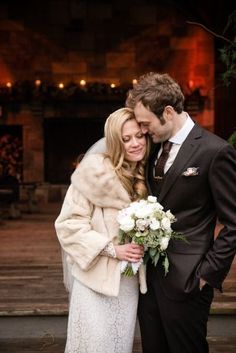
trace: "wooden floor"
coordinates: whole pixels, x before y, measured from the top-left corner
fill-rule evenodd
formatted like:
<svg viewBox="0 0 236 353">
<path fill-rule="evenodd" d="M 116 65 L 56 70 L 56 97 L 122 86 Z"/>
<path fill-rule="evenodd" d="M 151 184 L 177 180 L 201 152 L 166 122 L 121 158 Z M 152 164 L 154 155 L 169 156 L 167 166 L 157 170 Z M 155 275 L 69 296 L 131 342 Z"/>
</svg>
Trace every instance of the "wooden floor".
<svg viewBox="0 0 236 353">
<path fill-rule="evenodd" d="M 62 273 L 60 249 L 55 233 L 53 224 L 59 209 L 59 205 L 51 203 L 50 207 L 41 208 L 41 212 L 36 214 L 23 214 L 22 218 L 18 220 L 6 220 L 0 227 L 0 315 L 21 315 L 40 314 L 44 315 L 48 313 L 60 314 L 67 313 L 68 309 L 67 300 L 67 296 L 62 283 Z"/>
<path fill-rule="evenodd" d="M 61 204 L 50 204 L 40 208 L 40 213 L 30 214 L 23 214 L 21 219 L 15 220 L 5 220 L 0 225 L 0 319 L 13 316 L 24 317 L 40 315 L 39 316 L 51 315 L 56 316 L 67 316 L 68 310 L 68 302 L 67 295 L 62 283 L 62 272 L 60 248 L 54 230 L 54 221 L 60 209 Z M 65 337 L 59 337 L 54 343 L 51 337 L 47 335 L 40 340 L 30 338 L 27 340 L 8 340 L 0 342 L 1 353 L 30 353 L 37 352 L 60 353 L 64 352 Z M 231 314 L 236 314 L 236 261 L 234 263 L 224 285 L 224 293 L 215 292 L 215 297 L 211 312 L 213 316 L 218 313 Z M 211 353 L 230 353 L 236 352 L 236 331 L 234 337 L 208 337 Z M 134 346 L 134 353 L 141 353 L 139 338 L 137 336 Z"/>
</svg>

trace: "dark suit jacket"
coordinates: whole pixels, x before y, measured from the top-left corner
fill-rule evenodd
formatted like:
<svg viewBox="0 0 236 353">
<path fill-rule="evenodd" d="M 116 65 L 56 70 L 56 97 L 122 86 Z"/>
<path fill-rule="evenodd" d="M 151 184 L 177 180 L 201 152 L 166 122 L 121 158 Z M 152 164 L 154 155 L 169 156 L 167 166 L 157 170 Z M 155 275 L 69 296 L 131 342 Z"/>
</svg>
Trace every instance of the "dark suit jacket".
<svg viewBox="0 0 236 353">
<path fill-rule="evenodd" d="M 181 147 L 173 164 L 166 175 L 159 195 L 155 195 L 166 210 L 170 209 L 177 219 L 173 226 L 174 230 L 184 234 L 190 243 L 188 244 L 178 240 L 170 241 L 168 249 L 168 255 L 170 263 L 169 272 L 165 278 L 161 263 L 157 266 L 155 280 L 159 281 L 166 295 L 170 298 L 176 300 L 181 300 L 185 298 L 199 290 L 199 277 L 203 278 L 212 286 L 221 290 L 221 285 L 229 270 L 236 251 L 236 152 L 232 146 L 222 139 L 195 124 L 193 128 Z M 190 167 L 198 167 L 198 175 L 185 177 L 182 173 Z M 214 232 L 217 218 L 224 226 L 214 242 Z M 153 195 L 148 178 L 147 178 L 149 193 Z M 148 170 L 149 166 L 147 166 L 147 175 L 149 175 Z"/>
</svg>

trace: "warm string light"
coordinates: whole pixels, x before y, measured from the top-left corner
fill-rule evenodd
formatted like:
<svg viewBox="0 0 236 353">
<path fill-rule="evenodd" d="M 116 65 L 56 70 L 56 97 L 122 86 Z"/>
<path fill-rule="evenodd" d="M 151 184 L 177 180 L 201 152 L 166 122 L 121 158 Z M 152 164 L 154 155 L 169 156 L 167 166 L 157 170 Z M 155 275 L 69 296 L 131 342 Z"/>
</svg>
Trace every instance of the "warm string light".
<svg viewBox="0 0 236 353">
<path fill-rule="evenodd" d="M 60 98 L 64 100 L 69 99 L 78 99 L 80 92 L 84 98 L 85 94 L 94 98 L 103 96 L 114 95 L 118 97 L 123 97 L 132 86 L 132 78 L 128 84 L 128 82 L 119 84 L 119 80 L 116 84 L 116 80 L 108 82 L 97 82 L 99 81 L 91 82 L 87 82 L 83 77 L 78 83 L 72 82 L 66 83 L 62 81 L 58 81 L 57 83 L 51 83 L 46 81 L 42 81 L 40 78 L 36 78 L 32 81 L 26 80 L 21 82 L 17 81 L 16 83 L 10 81 L 7 81 L 0 86 L 0 98 L 5 99 L 14 92 L 14 99 L 24 102 L 24 100 L 29 100 L 29 95 L 30 89 L 32 92 L 31 99 L 37 98 L 51 100 Z M 43 89 L 40 89 L 42 85 Z"/>
<path fill-rule="evenodd" d="M 43 82 L 39 79 L 36 79 L 34 82 L 35 86 L 39 87 L 42 83 Z M 86 80 L 82 79 L 81 79 L 79 84 L 80 84 L 81 87 L 85 87 L 87 84 Z M 57 86 L 61 89 L 65 88 L 65 86 L 63 82 L 59 82 Z M 7 87 L 10 88 L 12 87 L 12 84 L 9 80 L 6 84 Z M 110 85 L 111 88 L 116 88 L 117 86 L 113 81 Z M 137 84 L 137 79 L 133 79 L 132 82 L 133 85 Z"/>
<path fill-rule="evenodd" d="M 35 86 L 39 87 L 42 83 L 43 82 L 39 79 L 36 79 L 34 82 Z M 86 80 L 82 79 L 81 79 L 79 84 L 80 84 L 81 88 L 82 87 L 86 86 L 87 84 Z M 61 82 L 57 84 L 58 88 L 62 89 L 66 86 L 63 85 L 65 84 Z M 10 88 L 12 87 L 12 84 L 9 80 L 6 84 L 7 87 Z M 110 85 L 111 88 L 116 88 L 117 86 L 113 81 Z M 138 83 L 137 79 L 134 78 L 132 81 L 133 86 L 134 85 Z M 193 86 L 193 82 L 191 79 L 189 82 L 189 86 L 191 87 Z"/>
<path fill-rule="evenodd" d="M 14 102 L 24 103 L 28 104 L 36 99 L 39 100 L 53 103 L 55 101 L 64 101 L 77 102 L 81 99 L 106 99 L 111 96 L 113 99 L 124 100 L 129 89 L 131 89 L 138 81 L 135 77 L 128 82 L 120 84 L 117 78 L 117 85 L 114 81 L 106 82 L 88 82 L 84 79 L 81 79 L 78 83 L 72 82 L 65 83 L 61 82 L 54 83 L 50 83 L 46 81 L 42 81 L 38 78 L 32 81 L 26 80 L 21 82 L 17 81 L 16 83 L 10 81 L 7 81 L 0 83 L 0 98 L 3 103 L 8 105 L 8 109 L 14 109 Z M 191 115 L 195 116 L 205 108 L 205 102 L 207 98 L 207 94 L 202 92 L 203 88 L 196 83 L 192 78 L 187 81 L 184 91 L 185 95 L 185 104 L 186 110 L 191 111 Z"/>
<path fill-rule="evenodd" d="M 83 79 L 81 80 L 80 81 L 80 86 L 84 87 L 86 85 L 86 81 Z"/>
<path fill-rule="evenodd" d="M 40 86 L 42 82 L 40 81 L 42 80 L 39 79 L 35 80 L 35 84 L 38 88 Z"/>
</svg>

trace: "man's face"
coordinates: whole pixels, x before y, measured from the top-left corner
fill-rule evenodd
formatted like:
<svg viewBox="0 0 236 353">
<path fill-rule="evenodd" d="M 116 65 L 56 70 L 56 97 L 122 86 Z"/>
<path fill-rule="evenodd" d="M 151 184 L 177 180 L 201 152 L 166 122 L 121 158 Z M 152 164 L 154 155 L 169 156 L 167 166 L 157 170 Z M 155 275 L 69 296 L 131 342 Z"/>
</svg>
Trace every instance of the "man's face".
<svg viewBox="0 0 236 353">
<path fill-rule="evenodd" d="M 167 140 L 171 137 L 172 133 L 173 126 L 172 125 L 172 121 L 168 120 L 163 116 L 165 123 L 161 125 L 161 122 L 159 118 L 152 112 L 147 109 L 141 102 L 138 102 L 134 108 L 134 112 L 137 122 L 140 124 L 142 132 L 145 134 L 148 133 L 151 137 L 154 143 L 158 143 Z"/>
</svg>

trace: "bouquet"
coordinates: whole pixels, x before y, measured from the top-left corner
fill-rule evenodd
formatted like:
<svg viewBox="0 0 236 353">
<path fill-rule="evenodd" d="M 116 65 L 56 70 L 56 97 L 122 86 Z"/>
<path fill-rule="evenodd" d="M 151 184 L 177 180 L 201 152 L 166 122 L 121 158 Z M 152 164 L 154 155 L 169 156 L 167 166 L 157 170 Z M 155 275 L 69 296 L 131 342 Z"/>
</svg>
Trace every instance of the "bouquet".
<svg viewBox="0 0 236 353">
<path fill-rule="evenodd" d="M 131 276 L 137 273 L 139 267 L 142 262 L 146 263 L 150 259 L 155 266 L 156 266 L 161 257 L 165 275 L 169 272 L 169 260 L 166 252 L 170 239 L 179 239 L 187 242 L 184 236 L 172 230 L 171 225 L 173 223 L 177 220 L 173 214 L 169 210 L 165 212 L 162 205 L 157 202 L 157 198 L 154 196 L 148 196 L 147 200 L 142 199 L 142 200 L 133 202 L 127 207 L 119 211 L 117 219 L 119 226 L 119 231 L 120 243 L 123 244 L 127 242 L 132 242 L 144 246 L 145 254 L 143 259 L 137 263 L 131 263 L 127 261 L 121 261 L 121 273 Z"/>
</svg>

